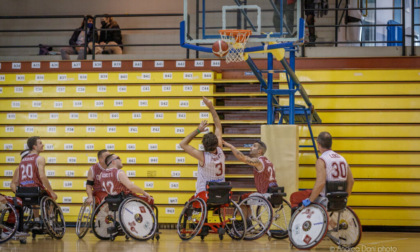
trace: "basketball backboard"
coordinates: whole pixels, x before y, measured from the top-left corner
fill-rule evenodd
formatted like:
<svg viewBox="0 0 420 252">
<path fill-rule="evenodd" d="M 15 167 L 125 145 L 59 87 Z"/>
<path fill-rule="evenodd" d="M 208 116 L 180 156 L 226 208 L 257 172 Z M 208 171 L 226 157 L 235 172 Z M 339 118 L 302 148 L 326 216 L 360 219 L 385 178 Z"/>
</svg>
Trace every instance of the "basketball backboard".
<svg viewBox="0 0 420 252">
<path fill-rule="evenodd" d="M 252 34 L 249 38 L 247 47 L 260 46 L 262 42 L 273 42 L 277 43 L 296 42 L 303 36 L 303 29 L 298 28 L 302 25 L 301 14 L 301 0 L 247 0 L 243 1 L 237 0 L 184 0 L 184 21 L 181 28 L 181 40 L 188 44 L 211 44 L 220 39 L 219 30 L 230 29 L 252 30 Z"/>
</svg>

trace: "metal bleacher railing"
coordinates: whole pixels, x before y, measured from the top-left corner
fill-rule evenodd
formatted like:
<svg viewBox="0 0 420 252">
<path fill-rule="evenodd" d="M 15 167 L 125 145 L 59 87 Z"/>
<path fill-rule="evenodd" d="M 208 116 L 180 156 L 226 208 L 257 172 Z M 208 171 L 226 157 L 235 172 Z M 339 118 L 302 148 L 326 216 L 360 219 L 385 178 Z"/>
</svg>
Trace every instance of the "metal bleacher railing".
<svg viewBox="0 0 420 252">
<path fill-rule="evenodd" d="M 0 20 L 26 20 L 24 19 L 37 20 L 50 19 L 54 20 L 65 19 L 85 19 L 85 23 L 87 21 L 87 17 L 83 15 L 42 15 L 38 16 L 0 16 Z M 49 33 L 68 32 L 81 31 L 85 30 L 86 35 L 87 27 L 84 29 L 16 29 L 6 29 L 0 30 L 0 33 L 40 33 L 44 32 Z M 123 18 L 154 18 L 177 17 L 182 17 L 183 13 L 158 13 L 154 14 L 114 14 L 108 16 Z M 124 43 L 123 47 L 143 47 L 147 46 L 158 47 L 179 47 L 179 43 L 174 43 L 171 41 L 178 41 L 179 38 L 169 40 L 173 43 L 168 42 L 160 43 L 150 43 L 146 44 L 138 43 L 134 44 Z M 169 30 L 179 31 L 179 26 L 169 27 L 161 27 L 148 27 L 120 28 L 121 32 L 128 31 L 143 31 L 154 30 L 152 31 L 162 30 L 171 31 Z M 38 42 L 37 44 L 19 45 L 0 45 L 0 49 L 5 48 L 37 48 L 41 46 Z M 70 46 L 67 44 L 48 44 L 48 47 L 65 47 Z M 96 15 L 94 18 L 94 25 L 96 22 L 98 18 L 104 17 L 104 15 Z M 94 27 L 94 31 L 110 30 L 112 29 L 105 29 L 97 28 L 95 24 Z M 189 58 L 189 50 L 186 50 L 186 58 Z M 93 50 L 92 58 L 95 59 L 95 50 Z M 85 44 L 84 47 L 86 53 L 87 48 L 87 44 Z M 179 34 L 175 33 L 178 38 Z M 174 23 L 178 24 L 178 20 Z M 87 54 L 85 53 L 85 59 Z"/>
</svg>

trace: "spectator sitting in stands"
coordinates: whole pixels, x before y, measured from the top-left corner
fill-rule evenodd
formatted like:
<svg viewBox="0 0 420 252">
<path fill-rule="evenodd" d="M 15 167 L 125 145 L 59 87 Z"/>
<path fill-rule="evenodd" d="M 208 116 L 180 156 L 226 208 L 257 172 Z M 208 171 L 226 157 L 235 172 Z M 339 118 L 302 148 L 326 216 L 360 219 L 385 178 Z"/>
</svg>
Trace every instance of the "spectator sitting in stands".
<svg viewBox="0 0 420 252">
<path fill-rule="evenodd" d="M 69 55 L 74 54 L 78 54 L 78 60 L 81 60 L 85 58 L 84 49 L 84 45 L 90 43 L 93 39 L 93 36 L 95 36 L 95 41 L 99 40 L 98 39 L 98 33 L 93 31 L 93 17 L 89 15 L 84 18 L 82 23 L 80 27 L 75 31 L 69 41 L 70 47 L 65 47 L 61 49 L 61 55 L 63 60 L 71 60 Z M 85 33 L 86 25 L 87 27 L 87 37 Z M 88 48 L 86 48 L 88 53 L 92 51 Z M 87 24 L 85 24 L 85 20 L 87 20 Z M 86 43 L 85 39 L 87 38 L 87 43 Z"/>
<path fill-rule="evenodd" d="M 117 22 L 109 15 L 105 14 L 101 21 L 101 25 L 102 25 L 101 29 L 112 29 L 110 30 L 101 30 L 100 33 L 99 46 L 95 42 L 95 54 L 122 54 L 123 47 L 122 46 L 122 37 L 120 28 Z M 92 43 L 90 43 L 88 47 L 92 49 Z"/>
</svg>

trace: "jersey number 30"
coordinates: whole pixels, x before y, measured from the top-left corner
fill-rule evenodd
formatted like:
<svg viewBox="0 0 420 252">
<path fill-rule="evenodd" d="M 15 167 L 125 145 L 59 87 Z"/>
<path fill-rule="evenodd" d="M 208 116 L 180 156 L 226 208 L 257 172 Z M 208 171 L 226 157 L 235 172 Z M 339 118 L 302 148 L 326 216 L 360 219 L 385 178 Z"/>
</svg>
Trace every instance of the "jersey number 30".
<svg viewBox="0 0 420 252">
<path fill-rule="evenodd" d="M 345 178 L 347 177 L 347 167 L 346 163 L 342 162 L 341 162 L 338 164 L 334 162 L 333 164 L 332 162 L 333 173 L 330 175 L 334 178 L 340 178 L 338 177 Z"/>
</svg>

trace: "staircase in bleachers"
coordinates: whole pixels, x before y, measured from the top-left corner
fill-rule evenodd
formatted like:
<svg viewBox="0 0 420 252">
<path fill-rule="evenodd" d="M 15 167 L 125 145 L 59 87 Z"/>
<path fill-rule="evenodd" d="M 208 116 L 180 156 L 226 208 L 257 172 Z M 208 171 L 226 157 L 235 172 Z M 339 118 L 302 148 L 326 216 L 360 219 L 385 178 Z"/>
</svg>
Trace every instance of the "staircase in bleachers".
<svg viewBox="0 0 420 252">
<path fill-rule="evenodd" d="M 195 191 L 196 161 L 181 150 L 177 144 L 203 120 L 212 118 L 201 101 L 201 95 L 211 97 L 222 120 L 224 138 L 246 152 L 254 141 L 260 137 L 260 125 L 266 122 L 266 99 L 264 93 L 259 92 L 259 84 L 249 73 L 245 65 L 227 65 L 216 60 L 184 61 L 103 61 L 100 69 L 99 64 L 91 61 L 78 62 L 24 62 L 20 63 L 2 62 L 0 72 L 0 192 L 10 195 L 9 186 L 12 174 L 20 160 L 19 154 L 29 136 L 40 135 L 45 145 L 46 170 L 53 187 L 58 193 L 58 201 L 66 213 L 66 222 L 74 222 L 86 193 L 84 187 L 88 168 L 96 161 L 96 152 L 106 147 L 122 157 L 125 171 L 135 183 L 153 195 L 160 209 L 159 223 L 175 223 L 184 204 Z M 313 127 L 315 136 L 322 131 L 330 131 L 334 138 L 333 148 L 348 160 L 356 180 L 354 192 L 348 201 L 365 225 L 406 226 L 420 226 L 420 112 L 420 66 L 414 64 L 410 67 L 405 63 L 382 69 L 368 69 L 364 60 L 360 60 L 361 69 L 343 70 L 349 66 L 331 63 L 327 66 L 317 65 L 322 70 L 313 70 L 304 59 L 297 63 L 298 75 L 324 123 Z M 253 189 L 252 168 L 236 161 L 231 153 L 226 150 L 227 157 L 226 176 L 233 183 L 235 194 Z M 315 155 L 309 150 L 300 152 L 300 189 L 311 188 L 315 180 Z M 303 124 L 300 128 L 300 144 L 308 144 L 310 140 L 307 126 Z M 284 85 L 284 76 L 276 76 L 279 85 Z M 200 136 L 191 143 L 200 149 Z M 288 99 L 280 99 L 284 105 Z"/>
</svg>

